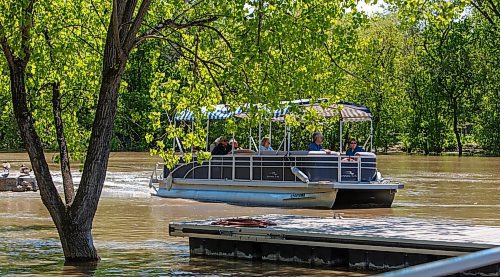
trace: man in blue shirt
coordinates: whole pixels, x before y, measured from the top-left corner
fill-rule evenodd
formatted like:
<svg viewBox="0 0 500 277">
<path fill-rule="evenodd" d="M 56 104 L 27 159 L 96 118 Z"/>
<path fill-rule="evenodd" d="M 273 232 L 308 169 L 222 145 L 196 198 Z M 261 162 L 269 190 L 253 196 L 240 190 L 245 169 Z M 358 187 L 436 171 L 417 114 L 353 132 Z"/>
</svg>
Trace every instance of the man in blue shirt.
<svg viewBox="0 0 500 277">
<path fill-rule="evenodd" d="M 361 152 L 365 152 L 365 149 L 357 145 L 357 143 L 356 139 L 351 139 L 350 142 L 350 148 L 346 151 L 346 155 L 350 156 L 354 156 L 356 153 Z"/>
<path fill-rule="evenodd" d="M 324 138 L 322 134 L 319 132 L 314 132 L 313 135 L 313 141 L 309 144 L 308 149 L 308 151 L 324 151 L 327 153 L 331 152 L 329 151 L 331 150 L 325 149 L 323 149 L 321 144 L 322 144 Z"/>
</svg>

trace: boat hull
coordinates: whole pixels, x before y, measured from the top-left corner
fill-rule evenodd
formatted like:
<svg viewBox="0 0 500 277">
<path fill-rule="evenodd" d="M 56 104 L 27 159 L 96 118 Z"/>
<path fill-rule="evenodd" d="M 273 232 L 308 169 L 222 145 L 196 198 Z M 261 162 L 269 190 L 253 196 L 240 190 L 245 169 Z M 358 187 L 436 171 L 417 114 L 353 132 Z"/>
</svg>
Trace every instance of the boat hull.
<svg viewBox="0 0 500 277">
<path fill-rule="evenodd" d="M 390 208 L 393 202 L 396 193 L 396 189 L 339 189 L 338 191 L 336 200 L 333 206 L 334 209 L 363 208 Z"/>
<path fill-rule="evenodd" d="M 275 182 L 262 182 L 258 183 L 227 181 L 220 181 L 216 182 L 191 180 L 192 182 L 185 180 L 170 184 L 166 180 L 162 180 L 158 183 L 159 187 L 153 186 L 152 195 L 160 197 L 190 199 L 208 202 L 224 202 L 247 206 L 257 206 L 299 208 L 338 209 L 355 208 L 379 208 L 390 207 L 394 198 L 397 185 L 378 185 L 374 184 L 354 185 L 350 188 L 344 184 L 327 184 L 307 185 L 299 183 Z"/>
<path fill-rule="evenodd" d="M 335 199 L 336 191 L 333 190 L 328 192 L 311 193 L 291 192 L 287 193 L 271 192 L 256 192 L 234 191 L 193 190 L 189 189 L 159 189 L 154 195 L 162 197 L 173 198 L 191 199 L 200 201 L 213 202 L 222 202 L 236 204 L 246 206 L 288 207 L 289 208 L 311 208 L 330 209 L 333 205 Z"/>
</svg>

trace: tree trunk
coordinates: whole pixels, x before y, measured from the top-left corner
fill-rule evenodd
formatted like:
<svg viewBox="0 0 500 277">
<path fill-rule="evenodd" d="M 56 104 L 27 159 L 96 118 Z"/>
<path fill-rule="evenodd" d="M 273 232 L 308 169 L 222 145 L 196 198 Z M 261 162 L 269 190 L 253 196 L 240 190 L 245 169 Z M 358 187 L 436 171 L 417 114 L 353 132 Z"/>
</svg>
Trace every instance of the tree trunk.
<svg viewBox="0 0 500 277">
<path fill-rule="evenodd" d="M 71 205 L 74 198 L 74 186 L 70 166 L 70 161 L 69 154 L 64 133 L 63 122 L 62 117 L 62 113 L 60 89 L 60 82 L 56 82 L 52 84 L 52 89 L 53 93 L 52 97 L 53 111 L 54 122 L 56 130 L 56 134 L 60 152 L 60 167 L 62 175 L 63 185 L 65 199 L 66 205 Z"/>
<path fill-rule="evenodd" d="M 456 139 L 459 153 L 459 157 L 462 157 L 463 151 L 463 146 L 462 146 L 460 133 L 458 129 L 458 117 L 457 113 L 458 113 L 457 109 L 458 109 L 457 101 L 454 97 L 453 102 L 453 129 Z"/>
<path fill-rule="evenodd" d="M 98 261 L 99 257 L 93 244 L 92 233 L 92 224 L 106 175 L 111 143 L 113 125 L 117 109 L 118 93 L 121 80 L 130 52 L 135 46 L 137 34 L 150 5 L 151 0 L 143 0 L 133 20 L 137 1 L 133 0 L 113 0 L 113 10 L 106 38 L 102 71 L 102 81 L 99 95 L 99 99 L 80 185 L 75 196 L 73 189 L 66 143 L 64 136 L 60 100 L 60 93 L 58 84 L 53 84 L 53 111 L 58 141 L 60 146 L 62 163 L 61 168 L 66 198 L 66 205 L 62 200 L 57 189 L 54 184 L 48 165 L 45 159 L 42 142 L 35 129 L 33 117 L 28 105 L 25 76 L 26 67 L 30 59 L 31 51 L 30 46 L 34 0 L 30 0 L 22 14 L 25 24 L 21 24 L 21 49 L 23 53 L 22 58 L 16 57 L 12 51 L 3 32 L 3 27 L 0 21 L 0 43 L 9 67 L 14 114 L 38 184 L 42 201 L 49 212 L 58 232 L 65 256 L 67 262 L 85 262 Z M 46 38 L 50 48 L 50 41 L 46 33 Z"/>
<path fill-rule="evenodd" d="M 86 221 L 86 224 L 75 223 L 78 219 L 68 214 L 64 218 L 60 225 L 59 231 L 59 235 L 65 258 L 66 264 L 70 263 L 91 262 L 100 260 L 100 259 L 94 246 L 91 230 L 92 230 L 92 221 Z"/>
<path fill-rule="evenodd" d="M 113 37 L 112 22 L 110 22 L 105 48 L 102 75 L 102 80 L 98 103 L 80 185 L 79 186 L 68 217 L 63 225 L 61 240 L 66 248 L 65 255 L 67 261 L 90 261 L 99 259 L 96 253 L 93 245 L 91 232 L 93 219 L 95 215 L 105 179 L 111 147 L 112 134 L 115 116 L 117 111 L 118 93 L 122 75 L 125 69 L 127 58 L 118 51 L 120 46 L 116 45 Z"/>
<path fill-rule="evenodd" d="M 10 75 L 14 112 L 26 150 L 27 150 L 40 191 L 42 201 L 49 212 L 58 232 L 62 244 L 65 257 L 67 261 L 95 261 L 99 260 L 96 250 L 93 245 L 91 233 L 91 221 L 85 220 L 86 224 L 80 224 L 82 217 L 82 211 L 71 211 L 69 206 L 64 205 L 54 184 L 50 173 L 49 168 L 44 156 L 43 145 L 34 127 L 32 115 L 27 105 L 25 82 L 25 66 L 19 62 L 12 69 Z"/>
</svg>

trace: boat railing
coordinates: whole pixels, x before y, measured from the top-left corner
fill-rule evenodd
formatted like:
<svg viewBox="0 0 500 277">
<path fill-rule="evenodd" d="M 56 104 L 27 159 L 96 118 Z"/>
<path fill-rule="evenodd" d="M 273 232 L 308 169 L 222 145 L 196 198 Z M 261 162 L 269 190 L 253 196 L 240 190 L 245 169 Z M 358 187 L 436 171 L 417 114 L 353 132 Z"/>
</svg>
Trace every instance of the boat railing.
<svg viewBox="0 0 500 277">
<path fill-rule="evenodd" d="M 175 178 L 188 178 L 240 180 L 256 181 L 260 180 L 279 181 L 301 181 L 289 174 L 293 174 L 291 166 L 302 171 L 311 179 L 310 184 L 323 181 L 348 183 L 371 182 L 376 175 L 376 156 L 371 153 L 360 153 L 355 156 L 349 156 L 334 152 L 329 153 L 310 151 L 291 151 L 287 153 L 278 151 L 268 151 L 253 155 L 247 153 L 223 155 L 215 155 L 209 160 L 199 163 L 195 159 L 189 163 L 177 167 L 169 173 Z M 162 164 L 157 164 L 151 178 L 155 182 L 164 179 Z M 331 169 L 338 171 L 332 176 Z"/>
</svg>

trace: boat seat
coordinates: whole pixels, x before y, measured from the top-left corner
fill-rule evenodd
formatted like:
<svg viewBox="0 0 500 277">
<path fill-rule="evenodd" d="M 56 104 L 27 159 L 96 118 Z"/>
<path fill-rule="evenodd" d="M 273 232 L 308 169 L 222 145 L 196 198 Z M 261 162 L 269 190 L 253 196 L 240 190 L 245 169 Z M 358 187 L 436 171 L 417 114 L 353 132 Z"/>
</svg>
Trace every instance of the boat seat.
<svg viewBox="0 0 500 277">
<path fill-rule="evenodd" d="M 234 151 L 234 154 L 239 154 L 254 155 L 256 152 L 250 149 L 239 149 Z M 230 152 L 229 155 L 231 154 Z"/>
<path fill-rule="evenodd" d="M 292 156 L 296 156 L 313 155 L 330 155 L 339 156 L 340 154 L 338 152 L 332 151 L 328 154 L 324 151 L 290 151 L 290 155 Z"/>
<path fill-rule="evenodd" d="M 375 158 L 377 156 L 373 153 L 369 152 L 359 152 L 354 155 L 358 156 L 367 157 L 371 157 Z"/>
<path fill-rule="evenodd" d="M 287 154 L 287 152 L 285 151 L 261 151 L 260 150 L 259 155 L 274 156 L 283 156 Z"/>
<path fill-rule="evenodd" d="M 296 156 L 301 155 L 308 155 L 309 153 L 309 151 L 290 151 L 290 155 L 293 156 L 298 155 Z"/>
</svg>

